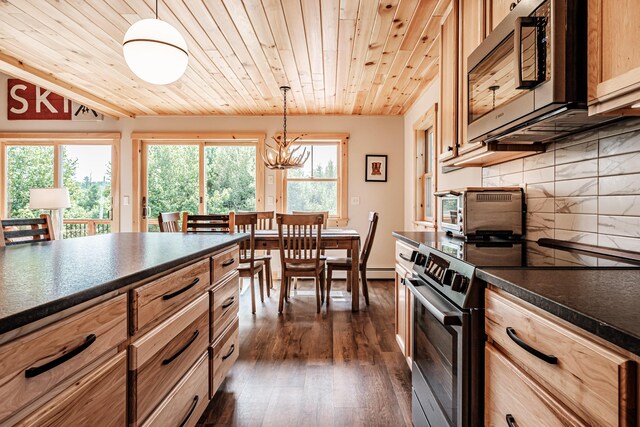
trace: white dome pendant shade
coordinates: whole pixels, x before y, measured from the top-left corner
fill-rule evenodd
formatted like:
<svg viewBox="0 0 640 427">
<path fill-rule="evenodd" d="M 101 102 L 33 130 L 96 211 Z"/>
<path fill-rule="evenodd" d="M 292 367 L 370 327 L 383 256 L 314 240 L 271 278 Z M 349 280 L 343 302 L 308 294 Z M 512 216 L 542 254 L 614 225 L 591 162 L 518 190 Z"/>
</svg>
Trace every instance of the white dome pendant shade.
<svg viewBox="0 0 640 427">
<path fill-rule="evenodd" d="M 123 52 L 125 60 L 130 69 L 141 79 L 149 83 L 160 85 L 169 84 L 179 79 L 184 73 L 188 64 L 188 52 L 185 40 L 178 30 L 166 22 L 158 19 L 143 19 L 133 24 L 125 34 L 123 42 Z"/>
</svg>

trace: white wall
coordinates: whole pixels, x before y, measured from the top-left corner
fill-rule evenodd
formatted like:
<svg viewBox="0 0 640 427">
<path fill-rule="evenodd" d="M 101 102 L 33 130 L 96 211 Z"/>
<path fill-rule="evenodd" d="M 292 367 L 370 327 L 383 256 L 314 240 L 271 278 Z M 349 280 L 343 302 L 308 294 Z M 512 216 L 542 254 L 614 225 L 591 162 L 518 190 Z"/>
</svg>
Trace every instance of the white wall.
<svg viewBox="0 0 640 427">
<path fill-rule="evenodd" d="M 405 195 L 404 226 L 405 230 L 413 230 L 417 228 L 413 225 L 415 208 L 415 163 L 413 158 L 414 154 L 414 134 L 413 127 L 417 120 L 439 100 L 439 78 L 436 78 L 425 90 L 404 116 L 404 128 L 405 172 L 404 181 Z M 482 168 L 466 168 L 443 174 L 439 161 L 435 163 L 438 165 L 436 174 L 437 178 L 437 190 L 443 190 L 474 186 L 479 187 L 482 183 Z"/>
<path fill-rule="evenodd" d="M 369 211 L 377 211 L 380 216 L 378 230 L 369 264 L 370 268 L 393 268 L 394 258 L 392 231 L 403 229 L 404 202 L 403 172 L 404 146 L 402 142 L 403 134 L 403 118 L 399 116 L 294 116 L 289 119 L 288 126 L 290 131 L 321 132 L 346 132 L 350 134 L 349 151 L 349 173 L 348 182 L 349 202 L 353 196 L 360 196 L 360 205 L 349 205 L 349 228 L 357 229 L 364 238 L 368 226 L 367 217 Z M 268 138 L 281 129 L 282 121 L 280 116 L 145 117 L 115 120 L 108 118 L 101 122 L 39 121 L 7 121 L 7 77 L 0 74 L 0 132 L 16 131 L 79 132 L 121 132 L 121 197 L 131 196 L 132 183 L 131 144 L 131 132 L 185 132 L 246 131 L 265 132 Z M 365 182 L 365 154 L 388 154 L 388 183 Z M 131 231 L 132 210 L 130 206 L 121 206 L 121 231 Z M 265 198 L 270 195 L 275 196 L 275 185 L 265 184 Z M 267 169 L 264 183 L 268 182 L 267 176 L 274 173 Z M 276 209 L 267 205 L 265 209 Z"/>
</svg>

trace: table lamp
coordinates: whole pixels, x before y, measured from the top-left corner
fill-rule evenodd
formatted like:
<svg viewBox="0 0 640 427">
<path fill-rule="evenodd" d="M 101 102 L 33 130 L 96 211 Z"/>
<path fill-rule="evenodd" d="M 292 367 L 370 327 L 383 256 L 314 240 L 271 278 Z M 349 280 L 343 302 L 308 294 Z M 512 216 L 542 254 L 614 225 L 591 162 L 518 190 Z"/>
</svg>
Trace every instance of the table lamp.
<svg viewBox="0 0 640 427">
<path fill-rule="evenodd" d="M 69 193 L 67 188 L 37 188 L 33 189 L 30 189 L 30 200 L 29 205 L 30 209 L 34 209 L 50 210 L 51 212 L 53 225 L 57 235 L 61 240 L 63 237 L 63 214 L 62 209 L 70 207 L 70 202 Z"/>
</svg>

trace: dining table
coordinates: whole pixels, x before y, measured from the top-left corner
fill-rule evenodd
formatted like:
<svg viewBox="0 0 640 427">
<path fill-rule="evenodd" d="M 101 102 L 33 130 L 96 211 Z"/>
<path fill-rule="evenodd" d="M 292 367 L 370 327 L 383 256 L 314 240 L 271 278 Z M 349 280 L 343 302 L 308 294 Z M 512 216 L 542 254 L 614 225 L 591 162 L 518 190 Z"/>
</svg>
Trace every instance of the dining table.
<svg viewBox="0 0 640 427">
<path fill-rule="evenodd" d="M 346 229 L 336 229 L 330 228 L 321 230 L 320 242 L 322 250 L 346 250 L 352 259 L 350 272 L 352 288 L 351 295 L 353 312 L 359 311 L 359 266 L 360 244 L 360 235 L 356 230 Z M 280 249 L 278 230 L 255 230 L 255 250 L 268 250 L 275 251 Z"/>
</svg>

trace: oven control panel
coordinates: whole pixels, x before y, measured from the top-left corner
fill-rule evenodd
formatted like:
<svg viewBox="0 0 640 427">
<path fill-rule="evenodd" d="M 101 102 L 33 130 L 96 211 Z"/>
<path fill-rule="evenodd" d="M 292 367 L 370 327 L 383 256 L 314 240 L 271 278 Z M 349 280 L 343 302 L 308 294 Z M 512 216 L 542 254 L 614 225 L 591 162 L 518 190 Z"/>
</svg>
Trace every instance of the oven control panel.
<svg viewBox="0 0 640 427">
<path fill-rule="evenodd" d="M 439 284 L 444 285 L 445 272 L 449 270 L 450 263 L 432 253 L 430 253 L 427 259 L 425 268 L 424 273 Z"/>
</svg>

